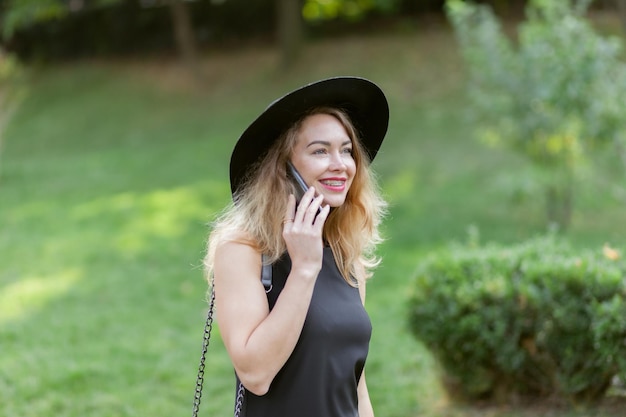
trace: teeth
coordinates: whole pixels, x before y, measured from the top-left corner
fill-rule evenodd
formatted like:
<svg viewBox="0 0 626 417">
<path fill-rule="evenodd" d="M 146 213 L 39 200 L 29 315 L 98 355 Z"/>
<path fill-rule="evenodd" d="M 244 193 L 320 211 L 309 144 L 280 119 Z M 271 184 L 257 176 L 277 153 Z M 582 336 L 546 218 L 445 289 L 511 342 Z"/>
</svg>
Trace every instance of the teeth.
<svg viewBox="0 0 626 417">
<path fill-rule="evenodd" d="M 324 184 L 331 186 L 339 186 L 343 185 L 344 181 L 323 181 Z"/>
</svg>

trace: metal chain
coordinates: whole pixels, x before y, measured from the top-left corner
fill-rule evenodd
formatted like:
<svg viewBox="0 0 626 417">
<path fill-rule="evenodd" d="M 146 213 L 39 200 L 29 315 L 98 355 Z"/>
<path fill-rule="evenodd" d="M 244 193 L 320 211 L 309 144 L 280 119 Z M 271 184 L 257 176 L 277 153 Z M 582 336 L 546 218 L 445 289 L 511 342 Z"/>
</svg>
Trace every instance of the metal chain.
<svg viewBox="0 0 626 417">
<path fill-rule="evenodd" d="M 198 373 L 193 404 L 192 417 L 197 417 L 201 400 L 204 379 L 204 375 L 206 355 L 210 341 L 210 337 L 212 328 L 215 299 L 214 279 L 211 279 L 211 290 L 210 303 L 203 335 L 203 342 L 199 368 Z"/>
<path fill-rule="evenodd" d="M 234 417 L 240 417 L 240 414 L 242 410 L 244 396 L 245 392 L 245 388 L 241 382 L 239 382 L 238 387 L 236 401 L 235 408 Z"/>
<path fill-rule="evenodd" d="M 202 394 L 204 377 L 206 355 L 210 342 L 210 338 L 213 322 L 213 318 L 215 299 L 214 279 L 212 277 L 211 282 L 211 289 L 210 302 L 203 334 L 203 342 L 199 368 L 196 384 L 192 413 L 192 417 L 198 417 L 199 408 Z M 242 409 L 245 390 L 243 383 L 239 382 L 234 413 L 234 417 L 239 417 Z"/>
</svg>

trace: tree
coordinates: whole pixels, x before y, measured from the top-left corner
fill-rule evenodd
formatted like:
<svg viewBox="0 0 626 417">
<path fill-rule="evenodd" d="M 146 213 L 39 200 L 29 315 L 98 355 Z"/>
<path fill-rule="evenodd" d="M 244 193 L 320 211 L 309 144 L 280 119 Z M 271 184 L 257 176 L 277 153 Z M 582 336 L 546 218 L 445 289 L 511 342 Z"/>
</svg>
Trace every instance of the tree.
<svg viewBox="0 0 626 417">
<path fill-rule="evenodd" d="M 292 65 L 296 59 L 302 43 L 302 4 L 300 0 L 276 0 L 276 6 L 278 14 L 277 19 L 277 31 L 279 43 L 281 51 L 281 56 L 282 66 L 286 68 Z"/>
<path fill-rule="evenodd" d="M 626 36 L 626 0 L 616 0 L 622 26 L 622 30 Z"/>
<path fill-rule="evenodd" d="M 23 70 L 15 58 L 7 54 L 0 48 L 0 169 L 4 138 L 4 131 L 6 126 L 12 115 L 25 95 L 24 83 L 22 79 L 23 75 Z"/>
<path fill-rule="evenodd" d="M 589 153 L 603 144 L 618 143 L 626 128 L 626 67 L 620 60 L 622 44 L 618 38 L 606 38 L 598 35 L 584 17 L 590 0 L 530 0 L 527 10 L 527 18 L 518 28 L 518 41 L 515 45 L 502 31 L 501 26 L 490 8 L 456 0 L 447 0 L 447 13 L 454 27 L 469 74 L 469 95 L 480 137 L 489 143 L 504 146 L 522 154 L 531 162 L 536 179 L 545 187 L 548 221 L 566 229 L 570 224 L 575 184 L 584 167 L 589 163 Z"/>
<path fill-rule="evenodd" d="M 46 21 L 67 18 L 70 14 L 118 5 L 125 0 L 7 0 L 0 16 L 0 25 L 2 29 L 2 38 L 9 39 L 17 30 Z M 187 4 L 188 0 L 170 0 L 156 1 L 142 2 L 154 6 L 169 5 L 172 21 L 172 33 L 180 56 L 193 75 L 198 76 L 199 72 L 198 56 L 195 37 Z M 128 1 L 141 1 L 139 0 L 126 0 Z"/>
<path fill-rule="evenodd" d="M 169 0 L 169 4 L 171 12 L 174 36 L 180 56 L 188 69 L 196 79 L 201 79 L 201 71 L 195 37 L 189 11 L 185 0 Z"/>
<path fill-rule="evenodd" d="M 41 21 L 65 17 L 68 11 L 68 7 L 59 0 L 8 0 L 3 6 L 1 19 L 2 33 L 4 39 L 10 38 L 19 28 L 28 26 Z"/>
<path fill-rule="evenodd" d="M 92 9 L 111 6 L 124 0 L 6 0 L 2 6 L 2 14 L 0 17 L 0 24 L 2 27 L 2 37 L 6 39 L 11 37 L 13 33 L 22 28 L 30 26 L 42 21 L 64 18 L 71 13 L 90 8 Z"/>
</svg>

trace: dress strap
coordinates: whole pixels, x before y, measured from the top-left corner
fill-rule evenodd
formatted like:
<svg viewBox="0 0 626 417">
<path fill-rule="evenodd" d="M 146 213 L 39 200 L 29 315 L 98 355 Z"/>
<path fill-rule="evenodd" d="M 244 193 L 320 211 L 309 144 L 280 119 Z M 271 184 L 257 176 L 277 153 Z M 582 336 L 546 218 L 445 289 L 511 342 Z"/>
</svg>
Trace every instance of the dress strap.
<svg viewBox="0 0 626 417">
<path fill-rule="evenodd" d="M 265 288 L 266 293 L 270 292 L 272 288 L 272 264 L 268 262 L 268 256 L 262 253 L 262 267 L 261 280 Z"/>
</svg>

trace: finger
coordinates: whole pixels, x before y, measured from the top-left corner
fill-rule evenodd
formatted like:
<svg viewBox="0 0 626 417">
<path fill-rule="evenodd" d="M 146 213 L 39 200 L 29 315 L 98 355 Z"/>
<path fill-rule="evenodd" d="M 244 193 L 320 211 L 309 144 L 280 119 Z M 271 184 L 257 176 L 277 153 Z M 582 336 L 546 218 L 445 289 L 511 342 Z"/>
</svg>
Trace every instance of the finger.
<svg viewBox="0 0 626 417">
<path fill-rule="evenodd" d="M 321 194 L 312 200 L 307 209 L 305 213 L 305 218 L 304 216 L 303 222 L 310 225 L 314 223 L 315 218 L 319 211 L 324 198 Z"/>
<path fill-rule="evenodd" d="M 321 208 L 320 212 L 316 217 L 314 221 L 313 226 L 318 230 L 322 228 L 330 212 L 330 206 L 331 205 L 327 204 Z"/>
<path fill-rule="evenodd" d="M 297 208 L 295 215 L 295 222 L 299 223 L 303 221 L 304 217 L 309 206 L 314 198 L 315 189 L 313 187 L 309 187 L 309 188 L 305 193 L 302 198 Z"/>
<path fill-rule="evenodd" d="M 295 216 L 295 209 L 296 203 L 295 198 L 293 194 L 289 194 L 288 201 L 286 211 L 283 220 L 283 225 L 286 226 L 291 223 L 293 223 Z"/>
</svg>

